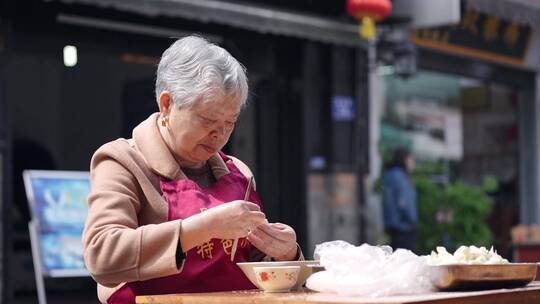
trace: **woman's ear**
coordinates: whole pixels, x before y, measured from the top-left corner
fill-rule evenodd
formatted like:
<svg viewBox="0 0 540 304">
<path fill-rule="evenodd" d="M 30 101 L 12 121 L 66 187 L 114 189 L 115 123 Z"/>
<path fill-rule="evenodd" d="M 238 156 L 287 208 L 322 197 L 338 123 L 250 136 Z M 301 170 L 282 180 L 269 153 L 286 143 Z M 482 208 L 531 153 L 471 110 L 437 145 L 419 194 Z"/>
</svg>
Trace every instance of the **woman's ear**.
<svg viewBox="0 0 540 304">
<path fill-rule="evenodd" d="M 173 103 L 171 94 L 167 91 L 164 91 L 160 93 L 159 100 L 159 108 L 161 115 L 165 117 L 169 116 Z"/>
</svg>

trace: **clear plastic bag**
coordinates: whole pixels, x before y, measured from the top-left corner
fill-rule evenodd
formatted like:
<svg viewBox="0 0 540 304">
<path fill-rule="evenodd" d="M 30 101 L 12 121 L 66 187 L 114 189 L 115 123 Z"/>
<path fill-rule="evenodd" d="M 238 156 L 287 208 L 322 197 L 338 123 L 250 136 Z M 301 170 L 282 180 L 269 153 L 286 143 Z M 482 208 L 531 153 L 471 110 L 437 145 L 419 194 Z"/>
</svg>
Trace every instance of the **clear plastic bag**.
<svg viewBox="0 0 540 304">
<path fill-rule="evenodd" d="M 317 245 L 314 253 L 315 259 L 319 259 L 326 270 L 313 274 L 307 281 L 306 286 L 311 289 L 322 292 L 331 292 L 346 295 L 354 295 L 374 297 L 409 294 L 424 293 L 434 290 L 429 267 L 426 262 L 426 258 L 418 256 L 409 250 L 399 249 L 394 252 L 390 246 L 373 246 L 366 244 L 359 246 L 354 246 L 344 241 L 333 241 Z"/>
</svg>

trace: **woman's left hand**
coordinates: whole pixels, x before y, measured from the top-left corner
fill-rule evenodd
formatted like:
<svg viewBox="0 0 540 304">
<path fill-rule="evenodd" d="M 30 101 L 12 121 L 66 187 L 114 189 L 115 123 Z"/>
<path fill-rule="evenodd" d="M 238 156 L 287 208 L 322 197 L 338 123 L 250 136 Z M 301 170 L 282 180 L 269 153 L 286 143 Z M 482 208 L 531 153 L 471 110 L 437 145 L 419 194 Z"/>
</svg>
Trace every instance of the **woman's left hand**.
<svg viewBox="0 0 540 304">
<path fill-rule="evenodd" d="M 270 224 L 264 224 L 259 226 L 248 234 L 247 239 L 262 252 L 278 261 L 282 261 L 293 260 L 297 255 L 296 233 L 290 226 L 279 223 L 272 223 Z"/>
</svg>

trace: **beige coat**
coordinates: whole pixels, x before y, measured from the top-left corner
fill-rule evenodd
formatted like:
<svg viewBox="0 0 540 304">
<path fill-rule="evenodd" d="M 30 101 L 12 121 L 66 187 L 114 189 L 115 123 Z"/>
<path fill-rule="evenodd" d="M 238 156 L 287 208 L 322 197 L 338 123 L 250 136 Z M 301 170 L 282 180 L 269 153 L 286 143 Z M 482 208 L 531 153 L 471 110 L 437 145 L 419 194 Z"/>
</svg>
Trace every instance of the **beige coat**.
<svg viewBox="0 0 540 304">
<path fill-rule="evenodd" d="M 112 293 L 126 282 L 150 279 L 179 273 L 176 263 L 176 254 L 181 225 L 180 220 L 168 221 L 168 203 L 163 199 L 159 184 L 159 175 L 172 180 L 186 178 L 164 142 L 159 132 L 157 121 L 159 114 L 155 113 L 133 130 L 133 139 L 119 139 L 103 145 L 95 153 L 91 161 L 91 192 L 88 199 L 89 209 L 83 236 L 84 256 L 87 269 L 98 283 L 98 296 L 101 302 L 105 303 Z M 208 160 L 216 179 L 230 172 L 217 153 Z M 247 176 L 252 176 L 249 168 L 237 159 L 231 157 L 236 166 Z"/>
</svg>

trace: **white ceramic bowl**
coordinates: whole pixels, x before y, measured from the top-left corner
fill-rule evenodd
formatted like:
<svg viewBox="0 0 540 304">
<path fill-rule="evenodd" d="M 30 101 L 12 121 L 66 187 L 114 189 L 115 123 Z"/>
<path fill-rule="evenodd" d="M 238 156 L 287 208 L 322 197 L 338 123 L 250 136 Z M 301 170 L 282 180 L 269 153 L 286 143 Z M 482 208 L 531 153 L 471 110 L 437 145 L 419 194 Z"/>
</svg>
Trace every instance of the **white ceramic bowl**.
<svg viewBox="0 0 540 304">
<path fill-rule="evenodd" d="M 292 287 L 296 285 L 298 279 L 298 275 L 300 271 L 300 266 L 271 266 L 267 267 L 254 267 L 253 270 L 255 274 L 257 282 L 262 288 L 265 292 L 288 292 Z"/>
<path fill-rule="evenodd" d="M 261 267 L 284 266 L 300 266 L 300 270 L 297 282 L 293 289 L 298 289 L 303 286 L 308 277 L 311 275 L 314 269 L 307 265 L 313 265 L 317 266 L 320 265 L 319 261 L 309 260 L 307 261 L 300 261 L 266 262 L 251 262 L 237 263 L 248 279 L 256 286 L 260 289 L 263 289 L 257 281 L 256 276 L 254 270 L 255 267 Z"/>
</svg>

